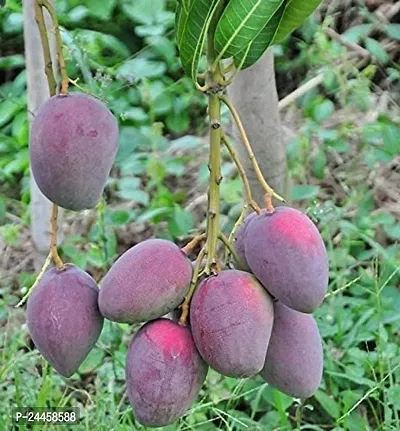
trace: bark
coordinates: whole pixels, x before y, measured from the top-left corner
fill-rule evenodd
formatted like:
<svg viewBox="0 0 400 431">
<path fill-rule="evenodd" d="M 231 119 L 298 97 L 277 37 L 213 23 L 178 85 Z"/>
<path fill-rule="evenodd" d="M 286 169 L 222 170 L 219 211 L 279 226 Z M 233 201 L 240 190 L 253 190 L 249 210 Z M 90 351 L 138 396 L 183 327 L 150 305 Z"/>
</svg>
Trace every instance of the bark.
<svg viewBox="0 0 400 431">
<path fill-rule="evenodd" d="M 33 120 L 40 107 L 49 97 L 49 91 L 44 66 L 44 61 L 41 40 L 35 19 L 34 6 L 35 0 L 23 0 L 24 18 L 24 30 L 25 52 L 27 76 L 28 102 L 28 109 L 30 124 Z M 33 242 L 38 252 L 35 260 L 37 264 L 41 266 L 46 255 L 48 254 L 50 241 L 50 227 L 51 203 L 40 191 L 31 174 L 31 233 Z M 48 31 L 52 51 L 53 67 L 55 69 L 56 59 L 55 41 L 52 31 Z M 51 19 L 45 10 L 45 16 L 47 28 L 51 30 Z M 62 242 L 62 229 L 59 229 L 58 242 Z M 62 226 L 62 212 L 60 209 L 59 214 L 59 225 Z"/>
<path fill-rule="evenodd" d="M 242 71 L 228 90 L 229 96 L 238 111 L 261 169 L 268 183 L 280 194 L 285 196 L 287 192 L 287 182 L 286 147 L 278 109 L 278 99 L 275 80 L 273 54 L 272 50 L 268 50 L 261 60 L 250 68 Z M 264 191 L 260 187 L 243 146 L 240 141 L 240 137 L 237 129 L 234 125 L 233 132 L 238 153 L 249 180 L 254 199 L 261 205 L 263 204 Z"/>
</svg>

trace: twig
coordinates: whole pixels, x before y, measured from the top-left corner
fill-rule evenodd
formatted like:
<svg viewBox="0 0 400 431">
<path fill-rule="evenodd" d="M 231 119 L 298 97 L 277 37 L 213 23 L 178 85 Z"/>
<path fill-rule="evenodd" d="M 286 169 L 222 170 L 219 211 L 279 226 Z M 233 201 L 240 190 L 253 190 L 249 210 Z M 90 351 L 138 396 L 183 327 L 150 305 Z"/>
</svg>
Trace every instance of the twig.
<svg viewBox="0 0 400 431">
<path fill-rule="evenodd" d="M 323 82 L 324 78 L 324 74 L 322 73 L 308 81 L 289 94 L 278 102 L 278 107 L 280 111 L 284 109 L 308 92 L 318 86 Z"/>
<path fill-rule="evenodd" d="M 231 244 L 232 243 L 236 236 L 236 234 L 240 226 L 243 222 L 247 212 L 247 205 L 244 205 L 240 215 L 233 228 L 228 238 L 228 240 Z"/>
<path fill-rule="evenodd" d="M 243 124 L 240 119 L 240 117 L 236 109 L 227 96 L 223 95 L 219 96 L 222 102 L 223 101 L 230 111 L 236 123 L 238 128 L 250 160 L 253 166 L 253 168 L 259 182 L 265 191 L 266 193 L 270 194 L 277 199 L 285 203 L 285 200 L 270 187 L 266 181 L 262 173 L 255 156 L 245 130 Z"/>
<path fill-rule="evenodd" d="M 370 57 L 370 55 L 369 51 L 357 44 L 348 41 L 343 38 L 343 36 L 336 32 L 333 28 L 327 28 L 323 31 L 331 38 L 337 41 L 350 50 L 353 51 L 357 52 L 360 56 L 365 57 Z"/>
<path fill-rule="evenodd" d="M 206 238 L 206 234 L 204 232 L 203 234 L 195 236 L 187 245 L 182 248 L 182 251 L 187 255 L 191 253 L 196 248 L 198 244 Z"/>
<path fill-rule="evenodd" d="M 41 7 L 45 7 L 49 13 L 53 22 L 54 29 L 56 41 L 58 62 L 59 62 L 61 77 L 62 77 L 61 88 L 60 94 L 64 95 L 68 94 L 69 78 L 66 69 L 66 65 L 62 50 L 63 45 L 59 25 L 57 15 L 54 8 L 48 0 L 37 0 L 38 5 Z"/>
<path fill-rule="evenodd" d="M 50 254 L 58 270 L 63 270 L 64 266 L 63 262 L 60 257 L 57 250 L 57 244 L 58 222 L 58 207 L 54 202 L 52 206 L 51 223 L 51 227 L 50 250 Z"/>
<path fill-rule="evenodd" d="M 50 96 L 56 95 L 57 84 L 54 75 L 51 56 L 50 46 L 48 38 L 47 31 L 42 8 L 39 3 L 39 2 L 34 1 L 35 15 L 35 19 L 37 23 L 41 39 L 45 64 L 45 73 L 47 77 L 48 84 Z"/>
<path fill-rule="evenodd" d="M 181 307 L 182 311 L 179 321 L 179 324 L 186 326 L 187 318 L 189 313 L 190 303 L 197 286 L 197 282 L 199 277 L 200 267 L 203 259 L 206 254 L 206 247 L 203 247 L 198 256 L 195 262 L 194 268 L 189 291 L 185 298 L 185 299 Z"/>
<path fill-rule="evenodd" d="M 237 267 L 242 269 L 246 267 L 246 266 L 241 258 L 233 246 L 229 241 L 227 237 L 224 234 L 220 233 L 219 238 L 224 244 L 228 249 L 230 253 L 233 257 L 236 262 L 237 266 Z"/>
<path fill-rule="evenodd" d="M 228 150 L 229 153 L 237 168 L 239 174 L 242 180 L 246 198 L 247 205 L 254 209 L 254 211 L 260 214 L 261 210 L 257 203 L 256 203 L 252 197 L 252 194 L 249 182 L 247 177 L 243 166 L 240 161 L 238 156 L 233 146 L 229 141 L 229 140 L 225 134 L 226 133 L 222 133 L 222 141 Z"/>
</svg>

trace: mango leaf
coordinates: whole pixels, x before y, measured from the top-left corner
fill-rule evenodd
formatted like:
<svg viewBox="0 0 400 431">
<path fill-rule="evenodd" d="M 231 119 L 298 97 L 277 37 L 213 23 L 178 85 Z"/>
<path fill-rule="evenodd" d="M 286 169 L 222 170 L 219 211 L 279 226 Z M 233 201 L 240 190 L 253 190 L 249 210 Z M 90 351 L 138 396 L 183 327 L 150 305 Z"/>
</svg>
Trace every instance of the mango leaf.
<svg viewBox="0 0 400 431">
<path fill-rule="evenodd" d="M 181 0 L 183 1 L 178 1 L 177 4 L 175 15 L 175 31 L 176 43 L 179 49 L 180 46 L 180 42 L 182 33 L 182 27 L 184 23 L 187 19 L 187 8 L 185 0 Z"/>
<path fill-rule="evenodd" d="M 271 44 L 283 14 L 285 8 L 283 3 L 280 8 L 276 12 L 256 38 L 252 42 L 250 47 L 246 55 L 246 52 L 241 52 L 239 55 L 235 56 L 235 62 L 236 66 L 245 69 L 251 66 L 257 62 L 268 48 Z"/>
<path fill-rule="evenodd" d="M 321 0 L 288 0 L 286 3 L 285 9 L 273 41 L 273 44 L 279 43 L 283 40 L 298 27 L 302 24 L 307 17 L 314 11 L 321 2 Z"/>
<path fill-rule="evenodd" d="M 216 7 L 218 4 L 218 0 L 181 0 L 182 7 L 181 16 L 178 23 L 177 36 L 178 46 L 180 50 L 180 56 L 183 68 L 186 74 L 191 77 L 193 81 L 196 81 L 197 72 L 199 60 L 202 54 L 206 38 L 208 28 Z"/>
<path fill-rule="evenodd" d="M 247 50 L 249 45 L 262 31 L 283 3 L 284 0 L 231 0 L 224 11 L 218 23 L 215 36 L 215 46 L 218 53 L 222 58 L 234 57 L 239 53 Z"/>
</svg>

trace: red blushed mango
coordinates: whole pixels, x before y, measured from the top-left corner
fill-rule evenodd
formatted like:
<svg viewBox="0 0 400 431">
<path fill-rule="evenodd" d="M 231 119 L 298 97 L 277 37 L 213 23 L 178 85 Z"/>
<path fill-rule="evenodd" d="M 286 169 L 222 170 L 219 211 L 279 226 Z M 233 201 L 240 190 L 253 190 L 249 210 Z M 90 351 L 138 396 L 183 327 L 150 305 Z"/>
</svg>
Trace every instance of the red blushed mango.
<svg viewBox="0 0 400 431">
<path fill-rule="evenodd" d="M 276 301 L 274 305 L 274 324 L 263 370 L 260 374 L 268 383 L 289 396 L 307 398 L 313 395 L 318 388 L 321 382 L 323 367 L 323 353 L 320 335 L 315 321 L 312 315 L 301 313 L 291 309 Z"/>
<path fill-rule="evenodd" d="M 76 211 L 94 207 L 100 199 L 118 149 L 118 125 L 115 118 L 105 105 L 98 100 L 85 94 L 72 93 L 66 96 L 54 96 L 44 103 L 33 123 L 30 138 L 30 160 L 32 172 L 36 182 L 44 195 L 52 202 L 64 208 Z"/>
<path fill-rule="evenodd" d="M 251 270 L 269 292 L 276 298 L 289 307 L 305 313 L 312 313 L 322 302 L 327 291 L 329 272 L 328 258 L 325 246 L 318 230 L 311 220 L 305 215 L 299 211 L 288 207 L 277 207 L 273 213 L 264 212 L 253 218 L 246 230 L 245 247 L 246 258 Z"/>
<path fill-rule="evenodd" d="M 161 317 L 174 310 L 183 300 L 189 289 L 193 269 L 190 261 L 178 246 L 169 241 L 161 239 L 149 239 L 133 247 L 124 253 L 114 264 L 105 277 L 102 283 L 99 296 L 99 307 L 104 317 L 110 320 L 123 323 L 134 323 L 146 321 Z"/>
<path fill-rule="evenodd" d="M 237 252 L 242 259 L 242 260 L 246 267 L 246 269 L 250 269 L 249 268 L 246 258 L 245 251 L 245 241 L 247 228 L 250 223 L 257 214 L 253 212 L 247 216 L 242 223 L 237 231 L 236 235 L 236 239 L 234 245 Z"/>
<path fill-rule="evenodd" d="M 213 368 L 221 374 L 234 377 L 244 377 L 256 374 L 262 369 L 264 363 L 273 323 L 273 306 L 271 298 L 265 290 L 251 274 L 242 271 L 232 270 L 226 270 L 203 281 L 197 289 L 192 300 L 190 311 L 190 320 L 193 336 L 197 347 L 204 360 Z"/>
<path fill-rule="evenodd" d="M 96 342 L 101 332 L 103 324 L 103 318 L 98 308 L 98 288 L 95 281 L 85 272 L 76 266 L 67 264 L 62 271 L 52 268 L 45 273 L 28 299 L 27 308 L 27 323 L 33 342 L 44 357 L 59 373 L 67 377 L 73 374 L 84 360 Z"/>
<path fill-rule="evenodd" d="M 190 330 L 168 319 L 158 319 L 144 325 L 137 333 L 132 342 L 128 352 L 126 364 L 126 381 L 128 396 L 136 418 L 141 424 L 151 427 L 165 426 L 174 422 L 182 416 L 196 399 L 207 374 L 208 368 L 196 349 Z"/>
</svg>

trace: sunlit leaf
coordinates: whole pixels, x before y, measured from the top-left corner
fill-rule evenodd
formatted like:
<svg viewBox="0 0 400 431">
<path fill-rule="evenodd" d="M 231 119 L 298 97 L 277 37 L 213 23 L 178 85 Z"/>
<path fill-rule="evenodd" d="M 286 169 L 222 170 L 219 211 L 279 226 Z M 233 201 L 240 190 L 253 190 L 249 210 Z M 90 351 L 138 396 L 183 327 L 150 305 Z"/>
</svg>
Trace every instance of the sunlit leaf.
<svg viewBox="0 0 400 431">
<path fill-rule="evenodd" d="M 203 51 L 208 27 L 219 0 L 182 0 L 182 12 L 178 23 L 177 36 L 178 45 L 180 50 L 180 56 L 183 68 L 188 76 L 189 75 L 194 82 L 196 79 L 198 64 Z"/>
<path fill-rule="evenodd" d="M 239 53 L 246 50 L 252 42 L 263 30 L 282 4 L 284 0 L 271 0 L 267 1 L 261 0 L 231 0 L 223 13 L 221 18 L 218 23 L 215 36 L 215 44 L 217 52 L 224 58 L 233 57 Z"/>
<path fill-rule="evenodd" d="M 320 4 L 321 0 L 290 0 L 286 2 L 285 9 L 278 28 L 273 41 L 274 44 L 280 42 L 284 39 L 291 33 L 299 26 L 304 22 L 304 21 L 317 7 Z"/>
<path fill-rule="evenodd" d="M 235 63 L 238 67 L 240 64 L 242 69 L 246 69 L 256 63 L 261 57 L 271 44 L 276 31 L 284 11 L 284 6 L 282 5 L 276 12 L 252 43 L 247 53 L 243 52 L 236 56 L 235 57 Z M 242 58 L 245 56 L 245 59 Z"/>
</svg>

